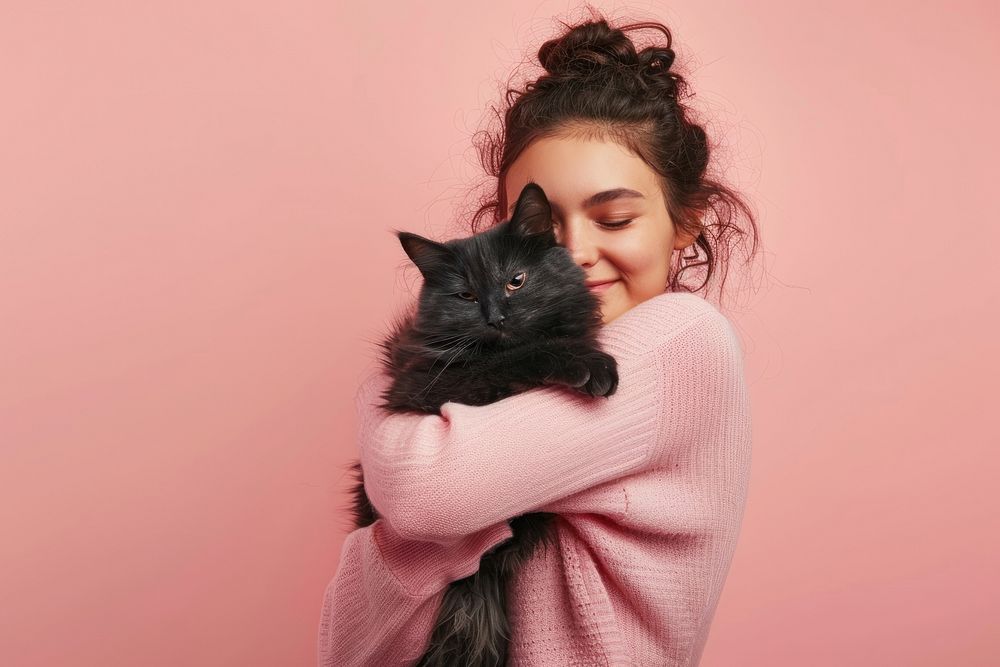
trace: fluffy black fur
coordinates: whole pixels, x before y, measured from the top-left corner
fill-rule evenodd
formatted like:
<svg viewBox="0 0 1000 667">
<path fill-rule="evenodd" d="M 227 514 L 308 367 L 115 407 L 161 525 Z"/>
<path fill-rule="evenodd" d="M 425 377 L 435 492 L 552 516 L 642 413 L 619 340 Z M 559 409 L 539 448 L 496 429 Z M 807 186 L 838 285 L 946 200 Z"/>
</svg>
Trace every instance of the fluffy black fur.
<svg viewBox="0 0 1000 667">
<path fill-rule="evenodd" d="M 522 191 L 511 218 L 489 230 L 467 238 L 438 243 L 408 232 L 396 232 L 404 249 L 425 278 L 416 311 L 395 323 L 391 335 L 380 344 L 381 362 L 393 381 L 382 397 L 381 407 L 392 412 L 439 413 L 440 406 L 447 401 L 480 406 L 538 386 L 561 385 L 594 397 L 613 395 L 619 383 L 615 358 L 600 350 L 595 336 L 601 321 L 598 299 L 584 285 L 585 275 L 566 249 L 555 243 L 548 200 L 538 184 L 529 183 Z M 428 647 L 418 665 L 422 667 L 494 667 L 506 665 L 510 632 L 506 608 L 506 587 L 537 546 L 553 544 L 552 513 L 535 512 L 510 519 L 513 536 L 484 555 L 477 573 L 448 585 Z M 368 526 L 380 517 L 366 495 L 360 461 L 352 466 L 356 477 L 353 508 L 357 527 Z"/>
</svg>

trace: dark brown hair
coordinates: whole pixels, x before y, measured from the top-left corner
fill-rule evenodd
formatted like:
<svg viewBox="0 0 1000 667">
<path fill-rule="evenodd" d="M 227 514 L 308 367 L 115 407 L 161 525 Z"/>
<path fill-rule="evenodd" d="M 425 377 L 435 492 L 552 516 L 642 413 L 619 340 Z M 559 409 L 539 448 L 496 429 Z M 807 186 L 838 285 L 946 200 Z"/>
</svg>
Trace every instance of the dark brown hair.
<svg viewBox="0 0 1000 667">
<path fill-rule="evenodd" d="M 477 203 L 478 209 L 472 217 L 471 232 L 476 233 L 484 216 L 489 216 L 491 226 L 503 221 L 508 207 L 505 189 L 506 175 L 515 159 L 537 138 L 570 135 L 613 140 L 634 152 L 658 174 L 667 210 L 678 232 L 694 236 L 695 242 L 685 250 L 679 270 L 672 271 L 667 290 L 697 291 L 705 288 L 714 272 L 721 266 L 724 284 L 732 248 L 749 237 L 752 242 L 747 261 L 757 252 L 758 231 L 753 212 L 741 196 L 709 173 L 710 145 L 705 131 L 682 100 L 690 96 L 684 76 L 671 69 L 675 59 L 670 29 L 658 22 L 642 22 L 614 27 L 588 5 L 592 19 L 572 26 L 561 22 L 566 32 L 541 44 L 536 57 L 546 72 L 517 90 L 507 83 L 505 109 L 492 108 L 500 127 L 478 132 L 473 140 L 485 171 L 496 180 L 495 188 Z M 638 51 L 626 31 L 657 30 L 666 38 L 662 44 L 652 44 Z M 681 274 L 698 266 L 705 275 L 703 283 L 694 289 L 681 282 Z M 747 219 L 747 230 L 734 223 L 739 218 Z"/>
</svg>

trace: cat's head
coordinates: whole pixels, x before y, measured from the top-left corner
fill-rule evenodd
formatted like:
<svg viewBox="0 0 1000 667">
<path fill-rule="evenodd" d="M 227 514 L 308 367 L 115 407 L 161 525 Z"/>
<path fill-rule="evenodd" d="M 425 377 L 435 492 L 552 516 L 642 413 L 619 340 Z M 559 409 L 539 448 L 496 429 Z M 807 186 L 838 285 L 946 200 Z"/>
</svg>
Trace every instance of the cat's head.
<svg viewBox="0 0 1000 667">
<path fill-rule="evenodd" d="M 424 277 L 416 320 L 418 330 L 431 334 L 458 333 L 481 341 L 513 345 L 540 335 L 567 336 L 578 335 L 600 321 L 599 300 L 584 286 L 585 272 L 573 260 L 569 252 L 557 244 L 552 225 L 551 207 L 541 187 L 531 182 L 522 189 L 510 219 L 484 232 L 465 238 L 439 243 L 409 232 L 397 232 L 402 247 Z"/>
</svg>

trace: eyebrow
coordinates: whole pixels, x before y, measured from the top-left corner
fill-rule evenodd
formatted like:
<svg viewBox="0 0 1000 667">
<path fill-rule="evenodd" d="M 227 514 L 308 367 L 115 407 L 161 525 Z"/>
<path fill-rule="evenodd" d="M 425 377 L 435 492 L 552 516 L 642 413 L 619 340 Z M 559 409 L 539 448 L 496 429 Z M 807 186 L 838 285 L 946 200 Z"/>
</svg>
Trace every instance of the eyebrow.
<svg viewBox="0 0 1000 667">
<path fill-rule="evenodd" d="M 644 198 L 643 194 L 634 190 L 620 187 L 596 193 L 583 201 L 582 206 L 588 208 L 611 201 L 622 198 Z M 512 214 L 517 203 L 516 201 L 508 208 L 508 215 Z M 557 205 L 550 202 L 553 208 L 559 209 Z"/>
</svg>

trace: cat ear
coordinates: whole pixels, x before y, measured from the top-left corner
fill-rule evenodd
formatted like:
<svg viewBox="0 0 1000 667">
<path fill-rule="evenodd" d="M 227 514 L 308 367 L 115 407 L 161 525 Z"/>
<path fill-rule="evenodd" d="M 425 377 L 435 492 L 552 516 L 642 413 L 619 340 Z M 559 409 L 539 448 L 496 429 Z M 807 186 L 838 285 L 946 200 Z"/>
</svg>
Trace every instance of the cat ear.
<svg viewBox="0 0 1000 667">
<path fill-rule="evenodd" d="M 444 269 L 453 267 L 456 261 L 456 256 L 451 249 L 442 244 L 412 233 L 397 230 L 396 234 L 404 250 L 423 275 L 426 280 L 435 275 L 439 275 Z"/>
<path fill-rule="evenodd" d="M 521 191 L 509 224 L 510 231 L 514 234 L 522 236 L 538 236 L 552 233 L 552 217 L 551 207 L 541 187 L 534 183 L 529 182 Z"/>
</svg>

